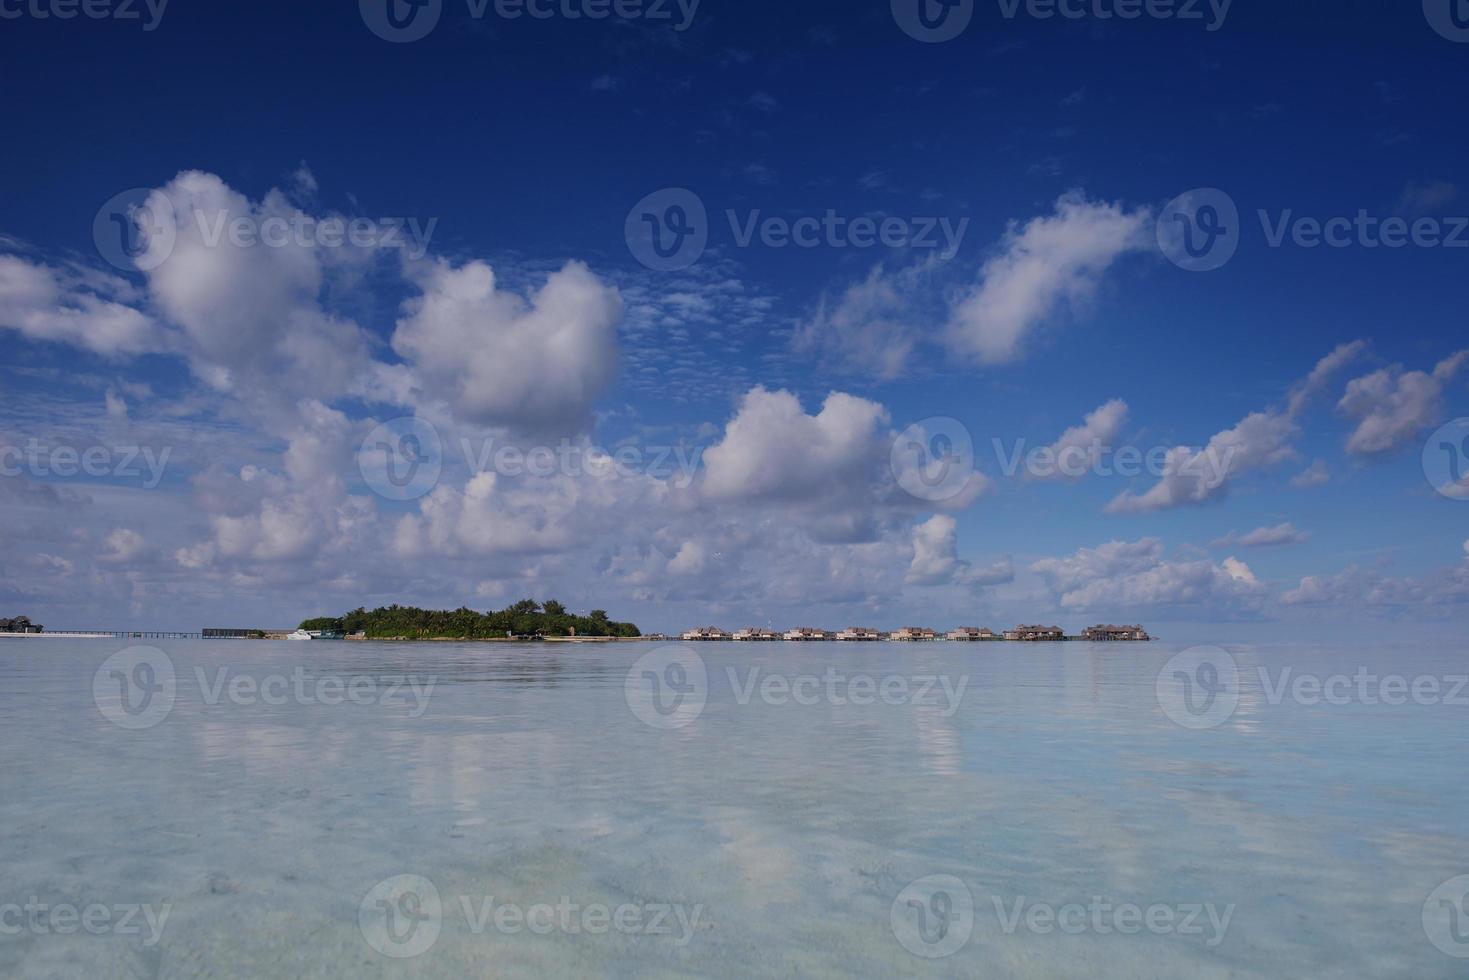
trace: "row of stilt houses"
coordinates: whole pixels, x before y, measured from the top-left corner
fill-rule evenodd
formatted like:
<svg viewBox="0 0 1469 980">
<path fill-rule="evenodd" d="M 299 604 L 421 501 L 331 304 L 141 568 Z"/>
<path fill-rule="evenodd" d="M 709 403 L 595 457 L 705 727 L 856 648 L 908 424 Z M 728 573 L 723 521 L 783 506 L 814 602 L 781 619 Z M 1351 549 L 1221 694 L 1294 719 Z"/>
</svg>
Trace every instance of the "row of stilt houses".
<svg viewBox="0 0 1469 980">
<path fill-rule="evenodd" d="M 682 641 L 791 642 L 874 642 L 886 640 L 905 642 L 929 642 L 941 640 L 964 642 L 1008 641 L 1017 642 L 1055 642 L 1073 640 L 1093 642 L 1145 642 L 1153 639 L 1141 625 L 1124 626 L 1100 625 L 1089 627 L 1078 636 L 1069 636 L 1058 626 L 1022 625 L 998 634 L 989 628 L 960 627 L 944 633 L 923 627 L 905 627 L 890 632 L 864 627 L 850 627 L 836 632 L 807 627 L 799 627 L 783 632 L 755 627 L 728 632 L 713 626 L 691 629 L 681 635 Z"/>
</svg>

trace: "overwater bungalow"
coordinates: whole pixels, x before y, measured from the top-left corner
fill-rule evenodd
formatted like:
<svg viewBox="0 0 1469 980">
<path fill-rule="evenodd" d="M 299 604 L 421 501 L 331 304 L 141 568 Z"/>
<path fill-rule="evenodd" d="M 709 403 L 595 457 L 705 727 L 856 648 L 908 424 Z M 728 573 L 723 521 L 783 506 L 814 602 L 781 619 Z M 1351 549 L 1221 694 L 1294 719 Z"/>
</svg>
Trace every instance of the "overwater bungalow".
<svg viewBox="0 0 1469 980">
<path fill-rule="evenodd" d="M 1139 625 L 1124 626 L 1098 625 L 1084 629 L 1082 636 L 1084 640 L 1095 642 L 1146 642 L 1152 639 L 1145 629 Z"/>
<path fill-rule="evenodd" d="M 996 640 L 996 636 L 993 631 L 987 628 L 967 627 L 960 627 L 946 634 L 946 639 L 952 641 L 975 642 Z"/>
<path fill-rule="evenodd" d="M 891 634 L 890 639 L 901 642 L 924 642 L 937 640 L 938 636 L 935 630 L 921 627 L 904 627 Z"/>
<path fill-rule="evenodd" d="M 1059 626 L 1022 625 L 1005 632 L 1004 638 L 1009 641 L 1036 642 L 1045 642 L 1064 641 L 1066 637 L 1064 632 Z"/>
<path fill-rule="evenodd" d="M 831 640 L 831 636 L 825 631 L 808 627 L 798 627 L 784 633 L 784 640 L 792 642 L 819 642 Z"/>
<path fill-rule="evenodd" d="M 732 636 L 733 641 L 752 642 L 763 642 L 776 641 L 781 638 L 779 634 L 772 630 L 761 628 L 747 628 L 736 631 Z"/>
<path fill-rule="evenodd" d="M 879 630 L 863 627 L 850 627 L 836 634 L 836 641 L 852 641 L 875 642 L 882 638 Z"/>
<path fill-rule="evenodd" d="M 681 640 L 689 642 L 722 641 L 727 641 L 732 638 L 730 634 L 714 626 L 690 629 L 681 635 Z"/>
</svg>

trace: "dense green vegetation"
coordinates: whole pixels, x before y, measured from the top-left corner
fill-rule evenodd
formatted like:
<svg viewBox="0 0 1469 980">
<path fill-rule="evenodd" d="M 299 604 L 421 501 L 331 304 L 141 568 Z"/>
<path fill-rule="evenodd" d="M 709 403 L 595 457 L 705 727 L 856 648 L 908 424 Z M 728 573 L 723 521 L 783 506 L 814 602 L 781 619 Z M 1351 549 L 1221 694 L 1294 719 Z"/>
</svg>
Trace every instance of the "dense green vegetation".
<svg viewBox="0 0 1469 980">
<path fill-rule="evenodd" d="M 307 630 L 341 630 L 349 633 L 362 632 L 373 638 L 407 637 L 417 639 L 451 638 L 462 639 L 544 636 L 602 636 L 636 637 L 641 635 L 635 624 L 611 621 L 605 610 L 592 610 L 588 616 L 571 615 L 562 603 L 549 599 L 543 604 L 527 598 L 501 611 L 480 612 L 467 608 L 452 610 L 432 610 L 394 605 L 369 611 L 359 608 L 341 617 L 318 617 L 303 621 L 299 628 Z"/>
</svg>

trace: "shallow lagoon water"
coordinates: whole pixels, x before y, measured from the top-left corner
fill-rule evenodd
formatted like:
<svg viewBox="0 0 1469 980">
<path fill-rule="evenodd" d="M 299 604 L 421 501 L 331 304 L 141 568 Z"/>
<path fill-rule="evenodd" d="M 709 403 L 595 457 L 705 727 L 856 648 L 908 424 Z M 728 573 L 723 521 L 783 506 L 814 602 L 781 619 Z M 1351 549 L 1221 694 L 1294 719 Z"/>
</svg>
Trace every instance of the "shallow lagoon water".
<svg viewBox="0 0 1469 980">
<path fill-rule="evenodd" d="M 0 905 L 46 904 L 40 923 L 0 911 L 0 975 L 26 977 L 722 976 L 1255 977 L 1300 975 L 1462 977 L 1469 966 L 1429 941 L 1423 910 L 1435 888 L 1469 871 L 1468 705 L 1273 698 L 1257 672 L 1452 677 L 1469 672 L 1463 653 L 1440 648 L 1267 646 L 1229 648 L 1242 671 L 1238 705 L 1213 728 L 1184 728 L 1160 704 L 1157 679 L 1179 644 L 698 644 L 707 679 L 699 710 L 652 717 L 627 687 L 643 678 L 653 644 L 547 645 L 152 641 L 173 673 L 172 706 L 123 728 L 98 667 L 128 644 L 109 640 L 0 640 L 0 869 Z M 78 928 L 62 935 L 47 916 L 54 907 L 169 910 L 160 932 Z M 1119 931 L 1115 915 L 1063 911 L 1098 904 L 1167 911 L 1174 925 Z M 570 908 L 547 929 L 495 916 L 494 909 Z M 357 680 L 360 703 L 320 704 L 320 679 Z M 620 929 L 584 916 L 590 908 L 633 909 Z M 390 882 L 432 882 L 437 908 L 394 887 Z M 374 909 L 422 931 L 374 932 Z M 1231 912 L 1223 932 L 1203 913 L 1183 929 L 1190 908 Z M 859 676 L 908 686 L 871 699 Z M 792 696 L 781 684 L 805 676 L 823 681 Z M 930 675 L 949 683 L 911 704 Z M 1046 908 L 1071 918 L 1047 929 Z"/>
</svg>

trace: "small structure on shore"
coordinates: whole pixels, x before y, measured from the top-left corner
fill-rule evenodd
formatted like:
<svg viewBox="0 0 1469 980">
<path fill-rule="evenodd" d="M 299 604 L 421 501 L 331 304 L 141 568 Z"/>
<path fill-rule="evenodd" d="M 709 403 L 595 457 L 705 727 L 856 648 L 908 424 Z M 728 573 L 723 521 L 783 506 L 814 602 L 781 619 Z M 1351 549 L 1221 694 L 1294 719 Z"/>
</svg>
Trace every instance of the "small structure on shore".
<svg viewBox="0 0 1469 980">
<path fill-rule="evenodd" d="M 894 641 L 905 642 L 926 642 L 938 640 L 937 632 L 927 627 L 902 627 L 891 634 L 890 639 Z"/>
<path fill-rule="evenodd" d="M 951 641 L 972 642 L 991 641 L 996 639 L 994 632 L 988 628 L 968 627 L 960 627 L 946 634 L 946 639 Z"/>
<path fill-rule="evenodd" d="M 0 618 L 0 632 L 9 633 L 39 634 L 44 632 L 44 627 L 40 624 L 33 624 L 27 616 L 22 615 L 14 618 Z"/>
<path fill-rule="evenodd" d="M 850 641 L 873 642 L 879 641 L 882 637 L 878 630 L 864 627 L 850 627 L 837 633 L 835 639 L 839 641 Z"/>
<path fill-rule="evenodd" d="M 1152 638 L 1141 625 L 1124 626 L 1102 625 L 1096 625 L 1083 630 L 1082 639 L 1094 642 L 1149 642 Z"/>
<path fill-rule="evenodd" d="M 798 627 L 784 633 L 783 640 L 793 642 L 823 642 L 831 639 L 831 635 L 825 631 L 808 627 Z"/>
<path fill-rule="evenodd" d="M 1063 630 L 1058 626 L 1021 625 L 1005 632 L 1004 637 L 1008 641 L 1037 642 L 1047 642 L 1064 641 L 1066 636 Z"/>
<path fill-rule="evenodd" d="M 772 630 L 763 628 L 748 628 L 739 630 L 732 634 L 732 640 L 746 642 L 765 642 L 776 641 L 781 638 L 779 634 Z"/>
<path fill-rule="evenodd" d="M 731 634 L 713 626 L 690 629 L 681 635 L 681 640 L 688 642 L 698 642 L 727 641 L 731 639 Z"/>
</svg>

